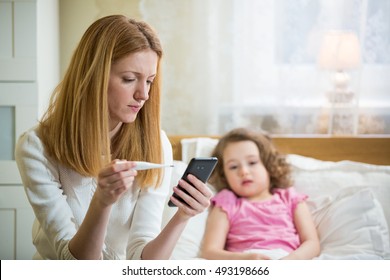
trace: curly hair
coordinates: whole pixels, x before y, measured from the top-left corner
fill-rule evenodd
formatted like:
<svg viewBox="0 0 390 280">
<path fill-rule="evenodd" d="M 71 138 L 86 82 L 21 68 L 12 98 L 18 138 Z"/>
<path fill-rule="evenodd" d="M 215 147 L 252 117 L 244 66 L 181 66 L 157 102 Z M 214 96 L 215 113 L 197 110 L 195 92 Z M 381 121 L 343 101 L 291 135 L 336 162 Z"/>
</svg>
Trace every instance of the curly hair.
<svg viewBox="0 0 390 280">
<path fill-rule="evenodd" d="M 221 137 L 217 145 L 212 152 L 212 156 L 217 157 L 219 161 L 209 180 L 210 183 L 219 191 L 225 188 L 230 188 L 226 179 L 223 166 L 223 153 L 228 144 L 243 141 L 252 141 L 258 147 L 260 154 L 260 158 L 265 167 L 268 172 L 270 179 L 270 191 L 273 192 L 274 188 L 287 188 L 292 185 L 291 168 L 286 159 L 285 155 L 279 152 L 274 145 L 270 136 L 266 133 L 261 133 L 245 128 L 237 128 L 230 131 Z"/>
</svg>

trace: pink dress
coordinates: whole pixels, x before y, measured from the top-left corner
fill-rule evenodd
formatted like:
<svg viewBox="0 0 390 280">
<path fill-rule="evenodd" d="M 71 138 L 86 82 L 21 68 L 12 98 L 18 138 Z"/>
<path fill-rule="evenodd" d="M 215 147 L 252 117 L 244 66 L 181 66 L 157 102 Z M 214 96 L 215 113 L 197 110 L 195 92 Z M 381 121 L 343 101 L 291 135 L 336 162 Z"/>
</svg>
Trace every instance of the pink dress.
<svg viewBox="0 0 390 280">
<path fill-rule="evenodd" d="M 212 203 L 226 212 L 230 224 L 230 228 L 227 237 L 225 249 L 229 251 L 240 252 L 252 249 L 282 249 L 288 252 L 292 251 L 299 247 L 300 243 L 299 237 L 294 224 L 293 215 L 295 209 L 298 203 L 305 200 L 307 196 L 296 192 L 294 188 L 291 187 L 286 189 L 276 189 L 271 199 L 265 201 L 253 202 L 246 199 L 237 197 L 232 191 L 225 189 L 221 191 L 212 198 Z"/>
</svg>

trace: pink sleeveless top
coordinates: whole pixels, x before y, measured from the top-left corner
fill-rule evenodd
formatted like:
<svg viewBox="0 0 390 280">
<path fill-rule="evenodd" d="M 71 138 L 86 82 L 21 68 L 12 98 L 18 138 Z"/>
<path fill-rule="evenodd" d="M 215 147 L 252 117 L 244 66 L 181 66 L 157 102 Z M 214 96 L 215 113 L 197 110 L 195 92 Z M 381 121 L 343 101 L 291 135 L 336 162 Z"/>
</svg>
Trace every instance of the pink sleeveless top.
<svg viewBox="0 0 390 280">
<path fill-rule="evenodd" d="M 237 197 L 232 191 L 225 189 L 216 194 L 211 200 L 215 207 L 219 207 L 227 213 L 230 226 L 226 242 L 225 249 L 229 251 L 240 252 L 251 249 L 283 249 L 290 252 L 296 249 L 300 244 L 299 236 L 294 225 L 293 217 L 294 211 L 298 203 L 305 200 L 307 196 L 296 192 L 294 188 L 291 187 L 286 189 L 276 189 L 271 199 L 265 201 L 253 202 L 246 199 Z"/>
</svg>

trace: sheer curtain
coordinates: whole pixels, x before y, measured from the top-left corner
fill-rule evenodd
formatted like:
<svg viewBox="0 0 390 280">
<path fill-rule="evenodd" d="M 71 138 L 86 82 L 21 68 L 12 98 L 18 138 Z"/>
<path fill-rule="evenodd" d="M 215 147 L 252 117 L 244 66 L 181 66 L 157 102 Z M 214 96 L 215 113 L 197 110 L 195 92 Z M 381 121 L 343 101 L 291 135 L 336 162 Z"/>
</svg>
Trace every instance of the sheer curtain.
<svg viewBox="0 0 390 280">
<path fill-rule="evenodd" d="M 142 0 L 140 6 L 143 17 L 157 28 L 162 37 L 166 52 L 164 84 L 163 122 L 169 133 L 191 133 L 214 134 L 222 133 L 235 126 L 249 126 L 278 134 L 328 134 L 330 113 L 326 92 L 332 85 L 329 71 L 321 70 L 317 64 L 317 58 L 323 34 L 329 30 L 349 30 L 356 33 L 360 43 L 362 62 L 359 67 L 350 71 L 350 85 L 358 100 L 354 109 L 356 114 L 357 134 L 390 134 L 390 4 L 389 0 L 296 0 L 292 1 L 278 0 L 212 0 L 164 1 Z"/>
<path fill-rule="evenodd" d="M 351 87 L 358 99 L 356 110 L 359 133 L 390 133 L 389 111 L 390 99 L 390 83 L 388 79 L 390 72 L 390 1 L 378 0 L 348 0 L 252 1 L 234 1 L 234 20 L 235 36 L 233 53 L 235 58 L 234 65 L 234 79 L 233 102 L 227 103 L 221 109 L 222 126 L 218 127 L 221 131 L 242 124 L 261 128 L 274 133 L 328 133 L 329 119 L 329 110 L 325 93 L 332 84 L 328 77 L 330 73 L 320 69 L 316 63 L 322 36 L 327 30 L 349 30 L 355 32 L 359 38 L 362 56 L 362 65 L 351 72 Z"/>
</svg>

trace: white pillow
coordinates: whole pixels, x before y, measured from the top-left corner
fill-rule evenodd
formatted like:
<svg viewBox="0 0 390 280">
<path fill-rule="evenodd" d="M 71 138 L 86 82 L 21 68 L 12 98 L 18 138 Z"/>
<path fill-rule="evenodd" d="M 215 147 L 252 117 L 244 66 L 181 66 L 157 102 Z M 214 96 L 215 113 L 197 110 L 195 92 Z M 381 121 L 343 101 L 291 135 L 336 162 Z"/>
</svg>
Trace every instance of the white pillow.
<svg viewBox="0 0 390 280">
<path fill-rule="evenodd" d="M 362 186 L 370 188 L 381 205 L 383 209 L 388 227 L 390 227 L 390 166 L 375 165 L 349 161 L 341 161 L 337 162 L 323 161 L 303 156 L 290 154 L 287 157 L 288 162 L 293 166 L 293 178 L 297 189 L 306 194 L 313 199 L 323 196 L 327 196 L 335 193 L 343 188 L 355 186 Z"/>
<path fill-rule="evenodd" d="M 217 144 L 218 143 L 218 139 L 209 138 L 207 137 L 200 137 L 196 138 L 185 138 L 181 140 L 182 150 L 182 161 L 188 164 L 190 160 L 195 157 L 207 157 L 211 156 L 211 154 L 214 148 Z"/>
<path fill-rule="evenodd" d="M 181 236 L 178 241 L 172 254 L 171 259 L 181 260 L 198 258 L 201 243 L 205 229 L 208 211 L 204 211 L 204 212 L 193 217 L 189 221 Z M 178 207 L 171 207 L 167 206 L 169 198 L 172 193 L 172 187 L 177 185 L 179 180 L 183 174 L 187 166 L 187 163 L 180 161 L 174 161 L 174 168 L 172 173 L 171 184 L 171 191 L 168 197 L 166 202 L 166 206 L 163 213 L 163 217 L 162 226 L 164 227 L 175 213 L 176 213 Z"/>
<path fill-rule="evenodd" d="M 321 240 L 321 245 L 324 249 L 321 254 L 320 258 L 365 258 L 382 257 L 389 258 L 389 247 L 390 239 L 388 230 L 390 223 L 390 166 L 373 165 L 349 161 L 332 162 L 328 161 L 323 161 L 297 155 L 288 155 L 287 159 L 293 168 L 293 177 L 297 190 L 310 196 L 308 201 L 314 214 L 318 231 L 321 237 L 334 232 L 333 238 L 340 239 L 336 243 L 327 238 Z M 354 236 L 354 227 L 362 231 L 361 240 L 355 239 L 356 243 L 351 243 L 348 238 Z M 378 242 L 383 244 L 381 254 L 370 256 L 377 252 Z M 319 218 L 320 216 L 327 226 L 321 226 Z M 359 255 L 358 246 L 367 255 Z M 342 224 L 344 225 L 341 229 L 336 231 L 334 227 L 338 227 Z M 383 238 L 387 238 L 386 242 L 382 242 Z M 367 210 L 367 215 L 363 214 Z M 336 235 L 338 231 L 340 235 Z"/>
<path fill-rule="evenodd" d="M 182 153 L 181 158 L 181 159 L 183 162 L 188 164 L 191 159 L 196 156 L 196 149 L 198 138 L 185 138 L 181 140 Z"/>
<path fill-rule="evenodd" d="M 345 258 L 350 259 L 377 259 L 390 258 L 390 250 L 389 233 L 382 208 L 374 196 L 373 192 L 370 188 L 358 187 L 350 187 L 339 190 L 336 194 L 322 197 L 312 200 L 308 200 L 308 205 L 312 212 L 315 224 L 319 235 L 321 247 L 321 254 L 317 259 L 341 259 Z"/>
</svg>

